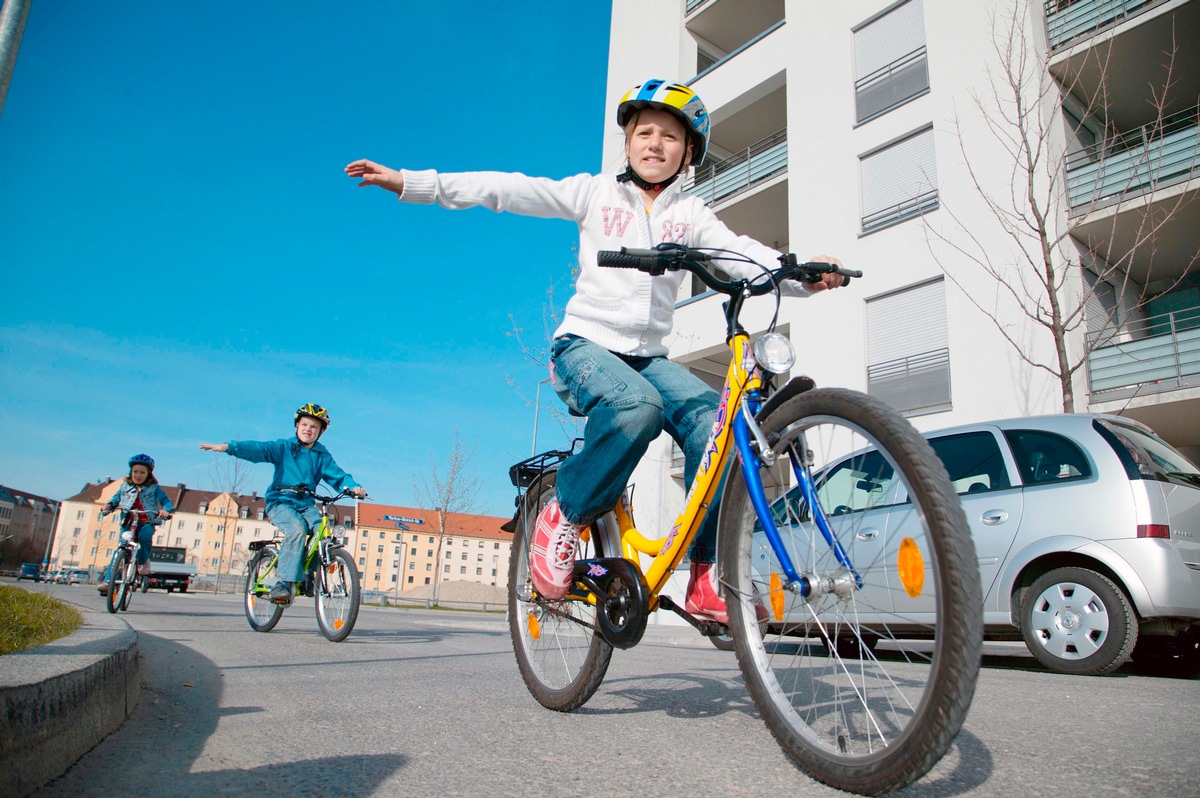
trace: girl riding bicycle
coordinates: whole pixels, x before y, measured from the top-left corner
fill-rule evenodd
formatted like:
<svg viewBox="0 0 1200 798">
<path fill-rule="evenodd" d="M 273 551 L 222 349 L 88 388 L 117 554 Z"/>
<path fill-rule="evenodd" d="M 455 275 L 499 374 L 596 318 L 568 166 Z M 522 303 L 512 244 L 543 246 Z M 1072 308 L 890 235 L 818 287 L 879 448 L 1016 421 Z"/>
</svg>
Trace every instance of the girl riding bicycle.
<svg viewBox="0 0 1200 798">
<path fill-rule="evenodd" d="M 445 173 L 391 169 L 366 159 L 346 165 L 345 174 L 395 193 L 400 200 L 457 209 L 479 206 L 533 216 L 576 220 L 580 230 L 579 275 L 551 348 L 551 373 L 555 390 L 571 412 L 587 417 L 582 451 L 562 463 L 557 476 L 556 501 L 549 502 L 538 521 L 530 566 L 533 584 L 541 596 L 555 600 L 568 593 L 579 535 L 594 519 L 614 507 L 648 446 L 665 429 L 685 452 L 685 489 L 690 488 L 716 417 L 719 396 L 688 369 L 669 360 L 664 339 L 671 329 L 676 298 L 685 272 L 671 272 L 653 277 L 637 271 L 599 268 L 596 252 L 671 243 L 728 250 L 765 264 L 775 263 L 781 253 L 729 230 L 698 196 L 681 191 L 687 170 L 703 163 L 709 144 L 709 117 L 699 97 L 685 85 L 655 79 L 638 85 L 625 94 L 617 107 L 617 122 L 625 132 L 626 169 L 620 174 L 580 175 L 560 180 L 497 172 Z M 691 571 L 685 609 L 696 616 L 727 624 L 727 609 L 713 581 L 717 513 L 709 514 L 690 548 Z M 814 284 L 787 283 L 782 292 L 798 296 L 842 285 L 843 277 L 830 273 Z M 761 276 L 755 268 L 727 261 L 722 266 L 741 278 Z M 820 256 L 813 259 L 839 264 L 836 259 Z"/>
<path fill-rule="evenodd" d="M 267 514 L 272 523 L 285 533 L 278 564 L 279 580 L 268 596 L 273 603 L 290 604 L 295 594 L 295 585 L 304 579 L 303 567 L 304 541 L 311 527 L 319 523 L 322 515 L 307 492 L 293 490 L 302 487 L 312 491 L 323 481 L 337 490 L 349 489 L 358 499 L 366 496 L 366 491 L 347 473 L 340 468 L 324 445 L 318 440 L 331 423 L 330 415 L 324 407 L 308 402 L 294 413 L 295 436 L 271 441 L 230 441 L 226 443 L 201 443 L 200 449 L 225 453 L 250 462 L 271 463 L 275 466 L 273 478 L 264 496 L 267 506 Z"/>
<path fill-rule="evenodd" d="M 151 519 L 168 518 L 174 511 L 174 506 L 153 475 L 155 461 L 147 454 L 137 454 L 129 459 L 129 473 L 118 490 L 106 504 L 100 514 L 107 515 L 117 509 L 125 514 L 122 518 L 122 526 L 134 530 L 134 536 L 139 544 L 137 552 L 137 570 L 139 575 L 144 576 L 150 573 L 149 561 L 155 526 Z"/>
</svg>

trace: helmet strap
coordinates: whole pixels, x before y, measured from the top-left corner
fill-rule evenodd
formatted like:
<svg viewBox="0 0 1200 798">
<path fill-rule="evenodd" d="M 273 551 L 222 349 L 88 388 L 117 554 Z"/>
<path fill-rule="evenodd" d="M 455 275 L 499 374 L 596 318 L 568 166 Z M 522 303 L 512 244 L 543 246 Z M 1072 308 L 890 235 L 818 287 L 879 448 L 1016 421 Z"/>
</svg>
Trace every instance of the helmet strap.
<svg viewBox="0 0 1200 798">
<path fill-rule="evenodd" d="M 632 169 L 632 166 L 627 164 L 626 170 L 616 177 L 617 182 L 632 182 L 641 189 L 657 193 L 669 186 L 676 181 L 682 172 L 676 173 L 665 181 L 658 183 L 652 183 L 645 180 Z"/>
</svg>

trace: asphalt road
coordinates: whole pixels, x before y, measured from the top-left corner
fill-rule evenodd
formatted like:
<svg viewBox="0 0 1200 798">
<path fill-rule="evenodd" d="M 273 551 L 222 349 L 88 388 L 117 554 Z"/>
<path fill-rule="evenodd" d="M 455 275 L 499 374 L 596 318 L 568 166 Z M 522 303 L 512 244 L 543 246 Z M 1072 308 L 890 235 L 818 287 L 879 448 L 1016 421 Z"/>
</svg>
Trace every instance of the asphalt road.
<svg viewBox="0 0 1200 798">
<path fill-rule="evenodd" d="M 237 596 L 137 594 L 125 618 L 138 633 L 142 656 L 143 699 L 127 722 L 38 796 L 126 795 L 525 796 L 844 796 L 808 778 L 785 757 L 752 707 L 732 653 L 720 652 L 686 628 L 651 626 L 638 648 L 615 653 L 605 682 L 588 704 L 570 715 L 543 710 L 529 695 L 518 674 L 503 615 L 364 607 L 351 638 L 340 644 L 328 643 L 317 629 L 311 600 L 301 599 L 268 635 L 249 630 Z M 1127 669 L 1105 678 L 1068 677 L 1045 672 L 1016 645 L 992 645 L 985 660 L 973 708 L 953 749 L 925 779 L 900 793 L 907 796 L 1200 796 L 1200 681 L 1151 678 Z M 82 607 L 103 612 L 103 600 L 92 586 L 46 588 Z"/>
</svg>

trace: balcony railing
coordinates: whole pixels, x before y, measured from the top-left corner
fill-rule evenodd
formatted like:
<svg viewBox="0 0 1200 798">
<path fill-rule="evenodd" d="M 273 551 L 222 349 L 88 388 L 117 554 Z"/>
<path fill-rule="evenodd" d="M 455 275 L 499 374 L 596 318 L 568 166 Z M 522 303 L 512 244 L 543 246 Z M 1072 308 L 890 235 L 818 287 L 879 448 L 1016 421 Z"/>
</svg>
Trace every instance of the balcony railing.
<svg viewBox="0 0 1200 798">
<path fill-rule="evenodd" d="M 1197 123 L 1197 107 L 1169 117 L 1162 125 L 1148 125 L 1085 148 L 1069 156 L 1066 163 L 1068 202 L 1073 213 L 1085 212 L 1098 201 L 1110 198 L 1123 199 L 1188 179 L 1200 164 L 1200 128 Z"/>
<path fill-rule="evenodd" d="M 741 152 L 729 158 L 702 166 L 685 187 L 688 191 L 704 198 L 710 204 L 740 193 L 769 178 L 787 171 L 787 145 L 786 130 L 782 130 L 746 148 Z"/>
<path fill-rule="evenodd" d="M 1089 334 L 1090 345 L 1100 344 L 1088 356 L 1089 383 L 1093 394 L 1138 386 L 1153 385 L 1158 390 L 1200 385 L 1200 307 L 1192 307 L 1147 318 L 1121 327 Z"/>
<path fill-rule="evenodd" d="M 1093 33 L 1108 25 L 1139 13 L 1139 9 L 1161 1 L 1154 0 L 1045 0 L 1045 13 L 1049 42 L 1052 49 L 1057 49 L 1086 34 Z"/>
<path fill-rule="evenodd" d="M 935 410 L 949 406 L 951 401 L 949 349 L 943 348 L 868 366 L 868 393 L 904 413 Z"/>
</svg>

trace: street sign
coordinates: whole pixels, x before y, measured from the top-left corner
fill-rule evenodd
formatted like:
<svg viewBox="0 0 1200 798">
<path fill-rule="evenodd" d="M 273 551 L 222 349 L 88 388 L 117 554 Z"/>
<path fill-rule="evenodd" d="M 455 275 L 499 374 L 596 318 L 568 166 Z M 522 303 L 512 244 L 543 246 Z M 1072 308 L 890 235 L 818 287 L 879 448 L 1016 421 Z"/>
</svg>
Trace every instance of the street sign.
<svg viewBox="0 0 1200 798">
<path fill-rule="evenodd" d="M 424 519 L 410 517 L 391 515 L 383 515 L 384 520 L 387 520 L 405 523 L 420 524 L 424 524 Z"/>
</svg>

